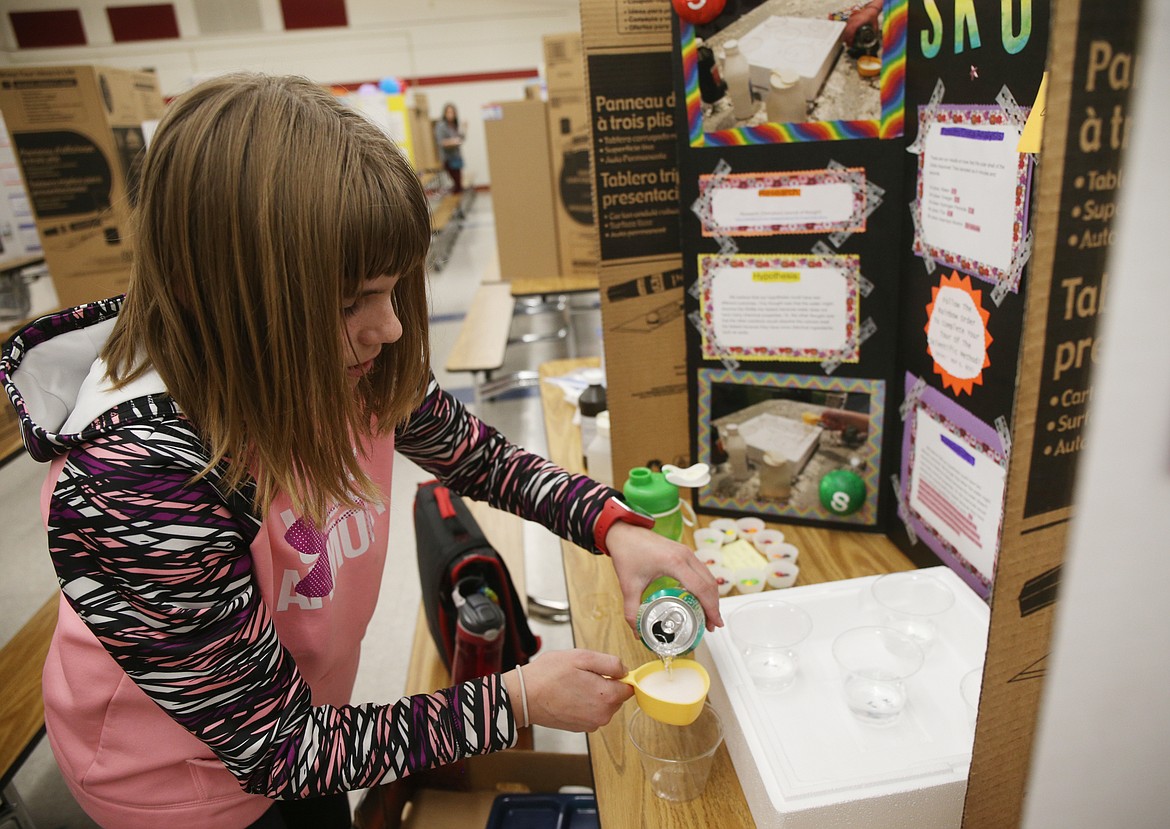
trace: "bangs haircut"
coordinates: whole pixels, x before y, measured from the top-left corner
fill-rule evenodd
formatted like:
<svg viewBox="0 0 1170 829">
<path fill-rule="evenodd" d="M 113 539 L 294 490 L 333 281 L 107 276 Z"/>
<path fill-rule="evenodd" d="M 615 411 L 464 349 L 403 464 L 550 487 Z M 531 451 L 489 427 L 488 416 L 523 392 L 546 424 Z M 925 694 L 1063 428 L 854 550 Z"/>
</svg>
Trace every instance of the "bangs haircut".
<svg viewBox="0 0 1170 829">
<path fill-rule="evenodd" d="M 205 82 L 171 101 L 145 155 L 133 221 L 135 257 L 125 304 L 103 353 L 111 381 L 120 386 L 155 368 L 174 399 L 207 442 L 212 466 L 225 463 L 227 485 L 239 489 L 255 479 L 257 507 L 265 511 L 278 491 L 288 493 L 296 512 L 323 528 L 332 508 L 382 498 L 360 467 L 362 439 L 388 433 L 406 420 L 425 395 L 430 363 L 425 263 L 431 235 L 430 212 L 417 174 L 382 130 L 319 86 L 303 78 L 234 73 Z M 345 337 L 343 305 L 359 293 L 364 281 L 387 275 L 401 276 L 392 296 L 402 325 L 402 338 L 383 348 L 372 369 L 354 386 L 344 370 L 353 353 Z"/>
</svg>

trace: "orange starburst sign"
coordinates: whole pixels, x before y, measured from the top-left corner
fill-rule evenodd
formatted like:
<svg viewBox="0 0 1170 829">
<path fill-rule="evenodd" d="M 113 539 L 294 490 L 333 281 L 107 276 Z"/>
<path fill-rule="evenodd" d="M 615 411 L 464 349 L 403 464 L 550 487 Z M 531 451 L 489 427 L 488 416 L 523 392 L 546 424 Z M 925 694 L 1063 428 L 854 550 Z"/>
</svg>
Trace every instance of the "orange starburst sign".
<svg viewBox="0 0 1170 829">
<path fill-rule="evenodd" d="M 982 307 L 982 291 L 973 289 L 970 278 L 953 270 L 949 276 L 944 275 L 938 287 L 932 288 L 932 301 L 926 307 L 928 321 L 924 329 L 927 335 L 927 350 L 934 360 L 934 372 L 941 377 L 944 389 L 952 390 L 956 396 L 962 393 L 972 394 L 975 385 L 982 385 L 984 368 L 990 365 L 988 347 L 993 340 L 987 328 L 990 312 Z"/>
</svg>

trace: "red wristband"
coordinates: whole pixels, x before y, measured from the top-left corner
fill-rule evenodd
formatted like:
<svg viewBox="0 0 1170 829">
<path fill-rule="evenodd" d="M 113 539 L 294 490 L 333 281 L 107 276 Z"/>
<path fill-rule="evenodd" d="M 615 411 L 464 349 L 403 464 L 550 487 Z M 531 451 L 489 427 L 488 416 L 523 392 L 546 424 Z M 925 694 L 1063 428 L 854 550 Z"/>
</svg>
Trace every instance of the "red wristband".
<svg viewBox="0 0 1170 829">
<path fill-rule="evenodd" d="M 655 523 L 653 518 L 634 511 L 616 498 L 610 498 L 605 504 L 601 513 L 594 524 L 594 545 L 597 551 L 606 555 L 611 554 L 605 542 L 607 534 L 614 523 L 618 521 L 652 529 Z"/>
</svg>

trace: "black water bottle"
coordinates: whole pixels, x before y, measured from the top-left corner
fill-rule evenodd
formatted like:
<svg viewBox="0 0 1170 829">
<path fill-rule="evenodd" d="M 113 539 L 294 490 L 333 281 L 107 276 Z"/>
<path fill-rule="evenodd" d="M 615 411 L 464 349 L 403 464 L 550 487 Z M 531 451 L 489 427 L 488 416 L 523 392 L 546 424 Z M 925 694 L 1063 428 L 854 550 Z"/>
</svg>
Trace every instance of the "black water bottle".
<svg viewBox="0 0 1170 829">
<path fill-rule="evenodd" d="M 458 610 L 454 652 L 451 671 L 452 680 L 456 683 L 500 672 L 502 666 L 502 655 L 506 617 L 499 605 L 483 592 L 475 592 L 465 597 Z"/>
</svg>

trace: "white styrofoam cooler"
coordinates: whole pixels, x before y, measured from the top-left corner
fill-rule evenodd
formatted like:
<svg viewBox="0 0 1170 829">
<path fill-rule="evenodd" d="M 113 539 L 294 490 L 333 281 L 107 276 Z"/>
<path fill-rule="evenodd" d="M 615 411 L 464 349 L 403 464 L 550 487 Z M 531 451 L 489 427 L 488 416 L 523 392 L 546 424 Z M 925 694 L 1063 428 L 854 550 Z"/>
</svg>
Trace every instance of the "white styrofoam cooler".
<svg viewBox="0 0 1170 829">
<path fill-rule="evenodd" d="M 841 672 L 830 652 L 836 635 L 853 627 L 878 623 L 875 611 L 862 600 L 876 576 L 721 599 L 724 621 L 743 603 L 771 598 L 798 605 L 810 613 L 814 630 L 800 647 L 801 672 L 795 684 L 785 691 L 772 693 L 757 691 L 725 627 L 707 635 L 696 656 L 712 673 L 710 700 L 724 722 L 725 740 L 757 827 L 791 829 L 825 829 L 829 827 L 899 828 L 913 825 L 941 829 L 960 826 L 973 738 L 969 715 L 958 688 L 962 676 L 983 663 L 989 620 L 988 605 L 945 566 L 926 570 L 944 581 L 956 595 L 955 605 L 937 618 L 938 634 L 921 670 L 908 681 L 909 702 L 896 724 L 878 728 L 857 721 L 845 705 Z"/>
<path fill-rule="evenodd" d="M 845 27 L 845 22 L 818 18 L 770 16 L 739 39 L 740 49 L 749 62 L 751 91 L 758 97 L 763 98 L 769 93 L 771 73 L 783 68 L 793 69 L 801 75 L 801 91 L 807 101 L 816 100 L 842 49 L 840 39 Z"/>
</svg>

